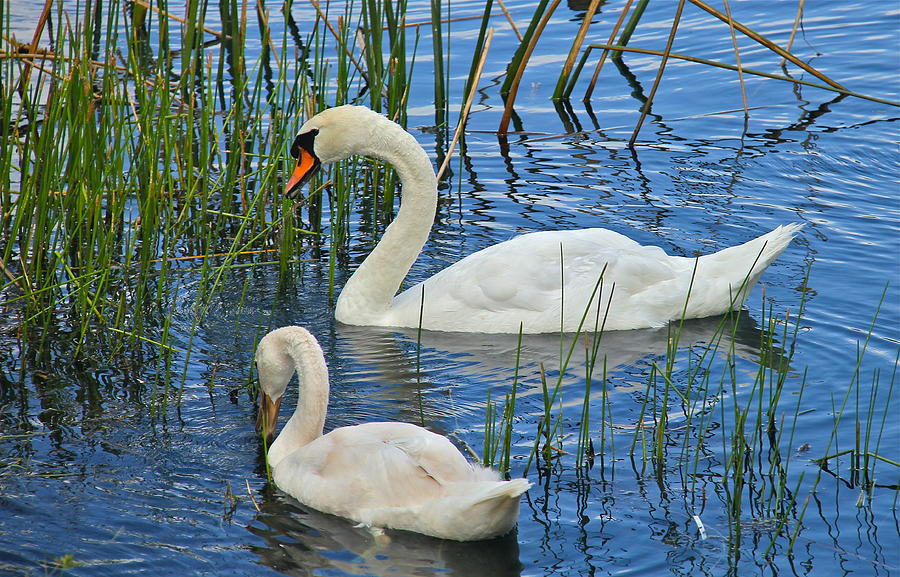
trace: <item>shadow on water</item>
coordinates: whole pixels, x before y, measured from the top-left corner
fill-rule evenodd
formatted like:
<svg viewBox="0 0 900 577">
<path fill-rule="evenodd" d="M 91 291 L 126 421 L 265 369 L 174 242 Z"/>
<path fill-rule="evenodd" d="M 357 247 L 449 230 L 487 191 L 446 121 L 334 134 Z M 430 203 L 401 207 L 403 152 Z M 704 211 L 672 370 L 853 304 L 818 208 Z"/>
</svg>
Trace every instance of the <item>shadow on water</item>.
<svg viewBox="0 0 900 577">
<path fill-rule="evenodd" d="M 519 336 L 514 334 L 493 334 L 461 333 L 377 327 L 338 326 L 338 335 L 349 357 L 374 366 L 375 372 L 385 385 L 414 382 L 417 371 L 417 348 L 423 357 L 437 356 L 456 360 L 460 367 L 454 369 L 462 375 L 494 382 L 510 379 L 517 373 L 520 380 L 527 381 L 539 375 L 541 368 L 548 373 L 557 373 L 563 368 L 568 380 L 582 381 L 589 375 L 586 354 L 599 337 L 599 358 L 605 358 L 607 370 L 632 367 L 647 359 L 666 355 L 673 340 L 682 348 L 710 347 L 723 354 L 731 353 L 742 359 L 756 363 L 780 363 L 785 352 L 776 347 L 768 354 L 762 354 L 761 345 L 765 340 L 762 329 L 745 309 L 735 315 L 686 320 L 680 328 L 676 322 L 665 327 L 624 331 L 608 331 L 598 335 L 590 334 L 535 334 Z M 567 363 L 566 358 L 571 347 L 573 352 Z M 572 347 L 576 337 L 580 340 Z"/>
<path fill-rule="evenodd" d="M 269 497 L 261 505 L 262 510 L 248 528 L 250 532 L 263 539 L 267 545 L 250 547 L 261 563 L 286 575 L 329 574 L 333 571 L 343 575 L 431 575 L 437 572 L 469 577 L 514 577 L 521 574 L 522 565 L 519 559 L 519 548 L 515 531 L 503 537 L 489 541 L 465 543 L 437 539 L 413 533 L 391 530 L 377 536 L 368 529 L 342 518 L 322 513 L 304 506 L 287 496 L 277 494 Z"/>
</svg>

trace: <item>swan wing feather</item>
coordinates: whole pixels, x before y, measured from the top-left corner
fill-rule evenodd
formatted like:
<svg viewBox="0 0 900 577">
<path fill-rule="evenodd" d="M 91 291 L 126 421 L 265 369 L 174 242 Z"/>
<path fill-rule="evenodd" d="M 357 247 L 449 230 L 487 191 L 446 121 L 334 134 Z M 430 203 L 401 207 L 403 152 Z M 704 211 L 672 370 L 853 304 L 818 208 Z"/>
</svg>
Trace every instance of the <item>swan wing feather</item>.
<svg viewBox="0 0 900 577">
<path fill-rule="evenodd" d="M 583 229 L 567 231 L 546 231 L 523 235 L 476 252 L 397 296 L 392 306 L 398 325 L 417 326 L 423 291 L 429 318 L 444 318 L 444 326 L 431 328 L 454 330 L 456 323 L 470 323 L 473 317 L 482 319 L 501 332 L 516 332 L 521 321 L 527 333 L 529 324 L 545 327 L 559 322 L 562 313 L 568 330 L 577 324 L 589 302 L 608 298 L 610 288 L 615 284 L 613 314 L 620 308 L 622 315 L 638 315 L 653 318 L 658 307 L 672 308 L 670 303 L 654 294 L 683 276 L 684 265 L 668 256 L 659 247 L 642 245 L 620 234 L 604 229 Z M 646 310 L 632 311 L 628 301 L 637 297 Z M 602 274 L 607 297 L 594 293 Z"/>
<path fill-rule="evenodd" d="M 408 423 L 367 423 L 334 430 L 289 455 L 279 464 L 274 473 L 276 484 L 299 500 L 323 511 L 353 518 L 355 511 L 374 508 L 415 507 L 443 495 L 445 485 L 456 482 L 477 480 L 479 475 L 450 441 L 444 437 Z"/>
</svg>

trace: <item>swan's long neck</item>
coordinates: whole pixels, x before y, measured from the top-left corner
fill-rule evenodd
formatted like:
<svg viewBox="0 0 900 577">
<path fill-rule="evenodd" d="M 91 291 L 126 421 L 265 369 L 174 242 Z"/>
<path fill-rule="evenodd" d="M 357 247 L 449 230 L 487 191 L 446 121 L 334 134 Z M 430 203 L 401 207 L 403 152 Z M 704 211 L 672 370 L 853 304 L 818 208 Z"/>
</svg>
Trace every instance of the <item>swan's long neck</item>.
<svg viewBox="0 0 900 577">
<path fill-rule="evenodd" d="M 387 228 L 378 244 L 346 283 L 338 299 L 335 314 L 338 321 L 350 324 L 369 324 L 387 313 L 399 288 L 426 241 L 435 217 L 437 201 L 437 182 L 433 168 L 427 154 L 412 136 L 393 122 L 378 115 L 378 121 L 372 123 L 370 138 L 361 143 L 355 152 L 380 159 L 392 165 L 398 174 L 402 187 L 402 201 L 397 216 Z"/>
<path fill-rule="evenodd" d="M 298 404 L 294 412 L 268 450 L 269 464 L 273 467 L 286 456 L 321 436 L 323 432 L 329 394 L 328 369 L 321 349 L 313 337 L 304 331 L 287 335 L 280 344 L 284 346 L 285 362 L 293 363 L 300 385 Z"/>
</svg>

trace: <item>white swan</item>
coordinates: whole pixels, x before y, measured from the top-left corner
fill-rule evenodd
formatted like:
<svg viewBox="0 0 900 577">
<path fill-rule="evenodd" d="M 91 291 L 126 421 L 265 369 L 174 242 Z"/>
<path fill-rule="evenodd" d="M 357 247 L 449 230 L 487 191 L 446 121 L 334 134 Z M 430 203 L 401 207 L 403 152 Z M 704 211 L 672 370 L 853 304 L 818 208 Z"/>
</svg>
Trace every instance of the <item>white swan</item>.
<svg viewBox="0 0 900 577">
<path fill-rule="evenodd" d="M 393 165 L 402 183 L 402 201 L 398 212 L 378 244 L 343 287 L 336 305 L 335 318 L 345 324 L 405 327 L 420 326 L 433 330 L 492 333 L 516 333 L 521 325 L 525 333 L 578 330 L 589 303 L 591 308 L 585 328 L 593 328 L 594 319 L 606 317 L 605 329 L 611 330 L 656 327 L 677 319 L 710 316 L 738 309 L 767 266 L 782 252 L 802 225 L 785 225 L 746 243 L 695 259 L 666 255 L 660 247 L 644 246 L 614 231 L 597 228 L 529 233 L 483 249 L 397 295 L 397 291 L 428 237 L 436 212 L 437 182 L 428 156 L 412 136 L 395 123 L 365 107 L 343 106 L 322 111 L 300 127 L 290 152 L 298 162 L 285 188 L 289 198 L 322 166 L 357 154 L 375 157 Z M 602 273 L 603 294 L 591 297 Z"/>
<path fill-rule="evenodd" d="M 351 519 L 369 526 L 407 530 L 446 539 L 465 541 L 488 539 L 508 533 L 517 521 L 520 496 L 532 485 L 525 479 L 502 481 L 494 470 L 470 464 L 447 438 L 412 424 L 395 422 L 379 422 L 343 427 L 322 435 L 329 394 L 328 371 L 323 353 L 316 339 L 303 327 L 289 326 L 272 331 L 261 339 L 256 352 L 260 394 L 260 406 L 257 427 L 270 441 L 273 436 L 283 394 L 295 371 L 300 379 L 300 395 L 297 407 L 279 435 L 268 447 L 267 456 L 275 484 L 302 502 L 318 510 Z"/>
</svg>

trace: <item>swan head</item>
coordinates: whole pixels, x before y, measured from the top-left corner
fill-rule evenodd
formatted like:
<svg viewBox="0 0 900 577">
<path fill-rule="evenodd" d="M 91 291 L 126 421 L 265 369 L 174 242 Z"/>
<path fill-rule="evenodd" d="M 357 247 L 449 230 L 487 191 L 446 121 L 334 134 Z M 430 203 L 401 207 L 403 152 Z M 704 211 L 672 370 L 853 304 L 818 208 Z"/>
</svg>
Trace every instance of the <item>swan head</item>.
<svg viewBox="0 0 900 577">
<path fill-rule="evenodd" d="M 303 413 L 302 417 L 310 440 L 322 434 L 328 401 L 328 371 L 323 352 L 315 337 L 305 328 L 298 326 L 286 326 L 271 331 L 260 340 L 255 355 L 259 385 L 259 411 L 257 421 L 257 431 L 265 437 L 267 444 L 271 444 L 274 437 L 283 396 L 288 385 L 296 372 L 301 386 L 301 398 L 294 416 L 299 412 Z M 308 389 L 309 395 L 303 393 L 304 388 Z"/>
<path fill-rule="evenodd" d="M 283 395 L 295 371 L 294 362 L 287 352 L 289 331 L 284 330 L 295 327 L 286 327 L 271 332 L 264 336 L 260 341 L 257 347 L 255 359 L 257 367 L 259 386 L 259 409 L 256 426 L 259 433 L 265 436 L 266 444 L 270 444 L 274 436 Z"/>
<path fill-rule="evenodd" d="M 299 130 L 290 148 L 290 153 L 297 163 L 284 189 L 288 198 L 295 198 L 301 189 L 320 169 L 322 165 L 345 159 L 356 154 L 368 154 L 380 157 L 378 145 L 373 147 L 373 143 L 383 141 L 385 137 L 378 133 L 403 131 L 399 126 L 382 115 L 363 106 L 344 105 L 322 111 L 306 121 Z"/>
</svg>

